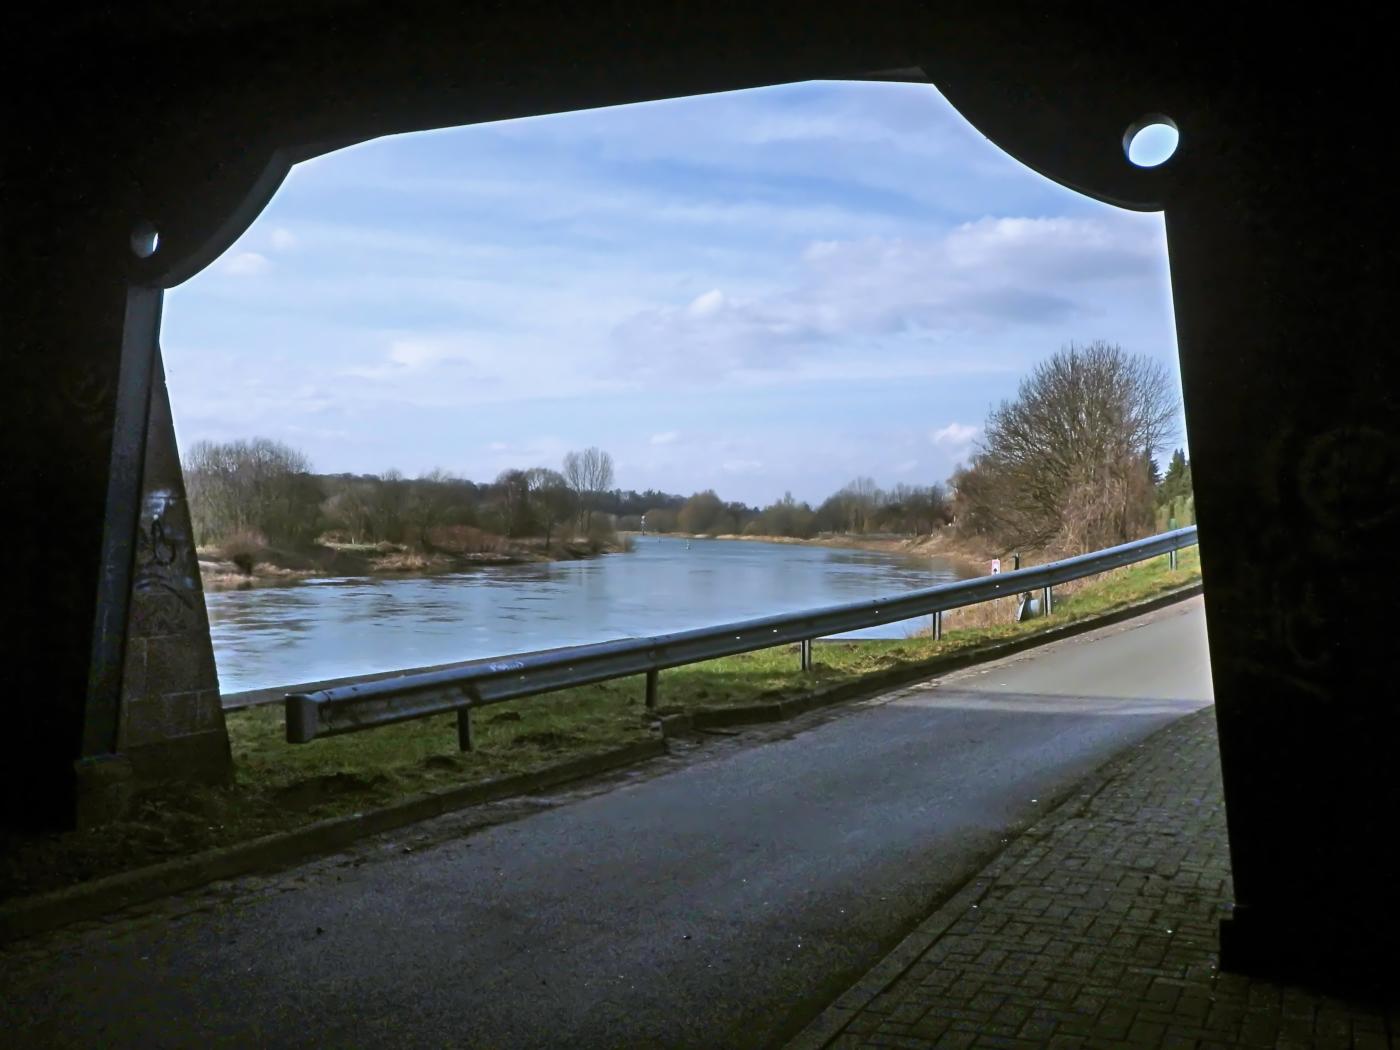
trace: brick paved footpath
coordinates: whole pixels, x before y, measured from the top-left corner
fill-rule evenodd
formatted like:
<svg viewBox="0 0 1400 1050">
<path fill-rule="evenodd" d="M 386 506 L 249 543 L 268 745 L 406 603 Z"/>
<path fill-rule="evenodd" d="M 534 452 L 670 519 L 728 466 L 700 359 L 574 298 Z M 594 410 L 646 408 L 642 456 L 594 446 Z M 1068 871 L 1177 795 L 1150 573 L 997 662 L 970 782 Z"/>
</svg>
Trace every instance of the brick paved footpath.
<svg viewBox="0 0 1400 1050">
<path fill-rule="evenodd" d="M 1232 897 L 1213 708 L 1176 722 L 1112 763 L 1021 838 L 789 1044 L 789 1050 L 864 1048 L 1225 1048 L 1400 1048 L 1400 1008 L 1377 1009 L 1218 970 L 1217 927 Z"/>
</svg>

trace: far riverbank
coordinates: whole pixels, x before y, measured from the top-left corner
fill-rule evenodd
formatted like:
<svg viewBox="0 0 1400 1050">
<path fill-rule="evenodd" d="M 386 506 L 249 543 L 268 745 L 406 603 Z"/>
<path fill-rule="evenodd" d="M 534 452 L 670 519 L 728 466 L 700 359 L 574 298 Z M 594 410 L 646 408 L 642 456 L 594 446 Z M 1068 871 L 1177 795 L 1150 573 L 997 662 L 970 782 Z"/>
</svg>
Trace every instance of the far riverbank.
<svg viewBox="0 0 1400 1050">
<path fill-rule="evenodd" d="M 782 536 L 735 534 L 704 535 L 676 533 L 662 534 L 682 539 L 740 541 L 871 551 L 884 554 L 943 559 L 969 569 L 975 569 L 979 575 L 988 571 L 989 561 L 998 555 L 984 544 L 954 535 L 950 528 L 933 534 L 899 536 L 828 533 L 809 538 Z"/>
<path fill-rule="evenodd" d="M 440 575 L 487 567 L 514 566 L 587 559 L 629 550 L 629 542 L 621 537 L 613 541 L 584 540 L 556 541 L 546 546 L 542 540 L 505 541 L 492 550 L 474 551 L 422 550 L 391 543 L 375 544 L 320 543 L 299 549 L 268 547 L 243 557 L 243 566 L 215 547 L 198 548 L 199 569 L 204 589 L 214 591 L 289 584 L 311 579 L 370 576 L 409 577 Z"/>
</svg>

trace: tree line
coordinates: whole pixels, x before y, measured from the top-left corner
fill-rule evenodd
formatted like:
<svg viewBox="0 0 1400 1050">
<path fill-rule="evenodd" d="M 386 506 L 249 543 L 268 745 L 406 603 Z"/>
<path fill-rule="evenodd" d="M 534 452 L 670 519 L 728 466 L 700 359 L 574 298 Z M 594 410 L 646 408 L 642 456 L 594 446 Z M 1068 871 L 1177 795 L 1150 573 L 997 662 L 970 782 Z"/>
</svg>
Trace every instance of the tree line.
<svg viewBox="0 0 1400 1050">
<path fill-rule="evenodd" d="M 624 527 L 642 528 L 649 532 L 707 535 L 742 535 L 811 538 L 824 533 L 926 535 L 951 520 L 951 504 L 945 486 L 900 484 L 889 490 L 880 488 L 872 479 L 860 476 L 814 507 L 806 501 L 796 501 L 790 493 L 762 508 L 722 500 L 712 489 L 696 493 L 675 507 L 654 508 L 645 515 L 645 521 L 626 522 Z"/>
<path fill-rule="evenodd" d="M 271 543 L 304 544 L 326 535 L 354 543 L 397 543 L 429 549 L 465 532 L 509 539 L 542 538 L 546 546 L 558 540 L 609 538 L 615 530 L 704 535 L 734 534 L 810 538 L 824 534 L 921 536 L 946 528 L 999 549 L 1089 551 L 1195 520 L 1189 463 L 1179 448 L 1163 475 L 1156 463 L 1173 431 L 1179 407 L 1168 372 L 1148 357 L 1128 355 L 1118 346 L 1096 341 L 1086 346 L 1070 345 L 1038 365 L 1020 384 L 1016 396 L 991 409 L 970 460 L 956 469 L 947 484 L 900 484 L 885 490 L 869 477 L 857 477 L 816 505 L 786 495 L 762 508 L 724 500 L 713 490 L 683 495 L 616 488 L 612 455 L 596 447 L 568 453 L 557 470 L 545 467 L 504 470 L 492 482 L 476 483 L 437 469 L 410 480 L 394 469 L 381 474 L 315 474 L 302 452 L 268 439 L 195 444 L 183 461 L 196 542 L 204 546 L 249 533 Z"/>
<path fill-rule="evenodd" d="M 608 537 L 616 530 L 704 535 L 740 534 L 809 538 L 822 533 L 927 533 L 951 519 L 950 501 L 943 486 L 900 485 L 885 491 L 868 478 L 857 478 L 814 508 L 787 495 L 764 508 L 723 500 L 711 489 L 687 496 L 650 489 L 641 492 L 613 487 L 614 467 L 610 454 L 595 447 L 566 455 L 559 471 L 543 467 L 504 470 L 491 482 L 473 482 L 438 469 L 410 479 L 395 469 L 381 474 L 315 474 L 305 454 L 280 442 L 260 438 L 220 443 L 198 442 L 184 458 L 184 470 L 196 542 L 203 547 L 250 534 L 273 544 L 304 545 L 324 535 L 355 544 L 395 543 L 430 549 L 445 530 L 466 527 L 509 539 L 540 537 L 546 542 L 577 537 Z"/>
<path fill-rule="evenodd" d="M 610 539 L 616 511 L 636 511 L 658 500 L 672 499 L 661 494 L 612 491 L 614 465 L 610 454 L 596 447 L 567 454 L 558 470 L 542 467 L 502 471 L 493 482 L 477 483 L 438 469 L 410 479 L 395 469 L 381 474 L 315 474 L 305 454 L 280 442 L 258 437 L 250 440 L 196 443 L 182 460 L 196 544 L 220 544 L 236 536 L 256 536 L 260 542 L 301 546 L 325 536 L 356 544 L 394 543 L 428 549 L 445 544 L 445 532 L 469 530 L 507 539 L 542 537 L 547 546 L 556 539 Z"/>
</svg>

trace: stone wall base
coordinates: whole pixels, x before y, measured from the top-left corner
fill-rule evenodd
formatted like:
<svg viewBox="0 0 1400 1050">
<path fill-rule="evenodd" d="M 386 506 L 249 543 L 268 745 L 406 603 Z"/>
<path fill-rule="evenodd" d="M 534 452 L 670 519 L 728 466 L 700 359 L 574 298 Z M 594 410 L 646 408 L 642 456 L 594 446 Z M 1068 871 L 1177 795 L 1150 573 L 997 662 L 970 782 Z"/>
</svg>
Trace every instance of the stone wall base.
<svg viewBox="0 0 1400 1050">
<path fill-rule="evenodd" d="M 129 812 L 134 794 L 135 782 L 132 764 L 125 755 L 108 754 L 78 760 L 74 765 L 74 825 L 79 830 L 103 825 L 121 819 Z"/>
<path fill-rule="evenodd" d="M 228 784 L 233 778 L 233 763 L 227 735 L 221 729 L 152 742 L 129 748 L 124 754 L 131 764 L 134 777 L 138 784 L 172 780 L 209 785 Z"/>
</svg>

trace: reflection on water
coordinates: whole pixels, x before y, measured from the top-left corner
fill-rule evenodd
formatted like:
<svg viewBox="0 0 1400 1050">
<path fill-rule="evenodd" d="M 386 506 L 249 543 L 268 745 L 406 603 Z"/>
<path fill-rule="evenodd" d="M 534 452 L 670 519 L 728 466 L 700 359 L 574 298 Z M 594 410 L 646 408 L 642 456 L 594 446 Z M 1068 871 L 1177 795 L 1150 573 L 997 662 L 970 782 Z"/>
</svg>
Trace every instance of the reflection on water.
<svg viewBox="0 0 1400 1050">
<path fill-rule="evenodd" d="M 819 547 L 730 541 L 686 541 L 661 537 L 640 537 L 635 552 L 582 561 L 490 568 L 426 578 L 353 578 L 318 580 L 283 587 L 206 594 L 221 687 L 224 693 L 677 630 L 879 596 L 961 578 L 965 574 L 943 561 Z M 889 624 L 858 632 L 854 636 L 903 637 L 917 624 Z"/>
</svg>

